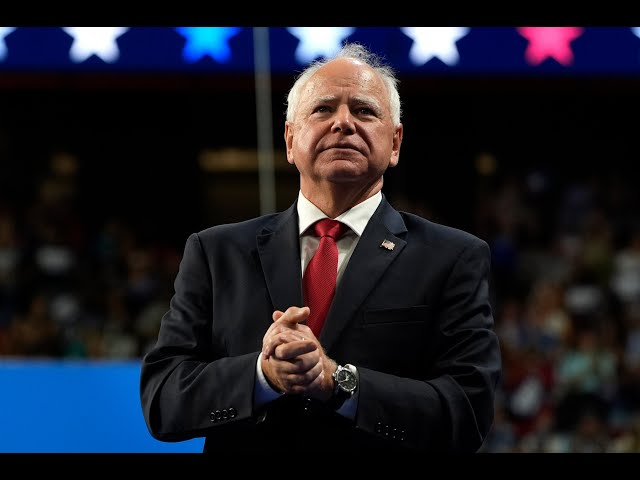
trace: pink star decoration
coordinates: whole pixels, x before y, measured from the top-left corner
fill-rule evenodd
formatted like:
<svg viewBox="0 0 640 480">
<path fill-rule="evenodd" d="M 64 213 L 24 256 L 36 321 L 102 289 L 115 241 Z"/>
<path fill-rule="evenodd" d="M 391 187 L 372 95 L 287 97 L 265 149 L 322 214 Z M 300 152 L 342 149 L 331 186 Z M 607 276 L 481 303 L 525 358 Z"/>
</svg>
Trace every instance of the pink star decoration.
<svg viewBox="0 0 640 480">
<path fill-rule="evenodd" d="M 562 65 L 570 65 L 573 61 L 573 53 L 569 45 L 572 41 L 581 36 L 584 30 L 582 27 L 517 27 L 518 32 L 529 41 L 525 54 L 525 58 L 528 63 L 532 65 L 538 65 L 543 62 L 546 58 L 553 58 Z"/>
</svg>

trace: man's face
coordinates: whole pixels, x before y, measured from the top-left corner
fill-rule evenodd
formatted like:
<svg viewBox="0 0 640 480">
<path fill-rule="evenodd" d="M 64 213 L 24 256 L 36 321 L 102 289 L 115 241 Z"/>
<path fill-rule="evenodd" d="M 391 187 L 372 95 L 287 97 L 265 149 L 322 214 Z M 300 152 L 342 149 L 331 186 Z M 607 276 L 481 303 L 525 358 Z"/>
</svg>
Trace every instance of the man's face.
<svg viewBox="0 0 640 480">
<path fill-rule="evenodd" d="M 397 165 L 402 137 L 402 125 L 393 125 L 389 109 L 389 99 L 384 84 L 373 70 L 361 62 L 350 59 L 339 59 L 330 62 L 319 69 L 304 87 L 296 112 L 294 122 L 285 124 L 285 136 L 288 163 L 295 164 L 301 174 L 301 189 L 322 186 L 324 182 L 339 183 L 356 183 L 358 187 L 372 185 L 381 177 L 387 167 Z"/>
</svg>

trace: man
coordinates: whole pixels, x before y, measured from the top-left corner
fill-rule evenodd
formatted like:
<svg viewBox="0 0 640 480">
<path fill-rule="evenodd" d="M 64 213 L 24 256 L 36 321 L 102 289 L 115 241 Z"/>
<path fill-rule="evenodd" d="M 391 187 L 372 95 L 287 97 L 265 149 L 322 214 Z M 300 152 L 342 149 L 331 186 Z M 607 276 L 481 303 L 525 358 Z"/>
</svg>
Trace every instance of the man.
<svg viewBox="0 0 640 480">
<path fill-rule="evenodd" d="M 393 209 L 381 192 L 385 170 L 397 165 L 403 136 L 397 81 L 391 69 L 359 44 L 347 44 L 335 58 L 312 64 L 296 81 L 289 94 L 284 136 L 288 161 L 300 171 L 300 191 L 297 201 L 287 210 L 236 224 L 216 226 L 188 237 L 169 310 L 163 318 L 157 343 L 142 361 L 141 398 L 146 423 L 153 437 L 168 442 L 206 436 L 205 453 L 240 452 L 350 451 L 368 449 L 469 452 L 478 451 L 493 422 L 494 395 L 501 368 L 500 353 L 488 297 L 489 251 L 485 242 L 469 234 Z M 327 218 L 341 221 L 315 238 L 316 221 Z M 333 265 L 317 266 L 326 249 Z M 313 280 L 314 271 L 320 271 L 320 280 Z"/>
</svg>

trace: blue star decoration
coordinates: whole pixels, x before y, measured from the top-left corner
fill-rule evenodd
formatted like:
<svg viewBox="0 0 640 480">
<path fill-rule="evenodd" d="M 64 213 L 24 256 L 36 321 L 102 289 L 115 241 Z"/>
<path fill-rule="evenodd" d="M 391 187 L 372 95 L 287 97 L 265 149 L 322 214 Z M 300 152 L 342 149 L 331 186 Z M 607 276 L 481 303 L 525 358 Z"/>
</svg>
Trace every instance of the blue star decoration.
<svg viewBox="0 0 640 480">
<path fill-rule="evenodd" d="M 185 37 L 187 41 L 183 50 L 183 58 L 188 62 L 193 63 L 207 55 L 219 63 L 227 63 L 231 58 L 231 51 L 228 45 L 228 40 L 242 30 L 238 27 L 176 27 L 176 31 Z"/>
</svg>

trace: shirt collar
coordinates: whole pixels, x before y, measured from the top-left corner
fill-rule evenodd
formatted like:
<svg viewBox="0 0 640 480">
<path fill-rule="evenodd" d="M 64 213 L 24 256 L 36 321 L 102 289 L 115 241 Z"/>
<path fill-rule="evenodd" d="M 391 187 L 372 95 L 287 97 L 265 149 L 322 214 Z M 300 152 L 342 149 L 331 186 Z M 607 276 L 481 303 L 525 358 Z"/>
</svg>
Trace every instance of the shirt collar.
<svg viewBox="0 0 640 480">
<path fill-rule="evenodd" d="M 336 219 L 347 225 L 352 231 L 361 236 L 368 222 L 382 200 L 382 193 L 379 191 L 371 197 L 349 209 L 337 217 Z M 324 218 L 329 218 L 321 210 L 312 203 L 299 190 L 297 208 L 299 223 L 299 234 L 302 235 L 313 224 L 317 221 Z"/>
</svg>

